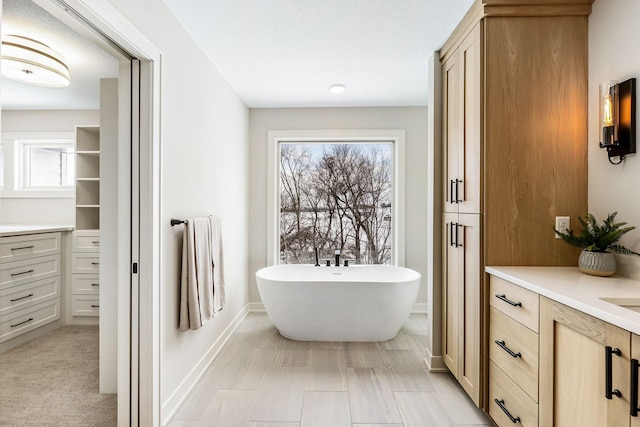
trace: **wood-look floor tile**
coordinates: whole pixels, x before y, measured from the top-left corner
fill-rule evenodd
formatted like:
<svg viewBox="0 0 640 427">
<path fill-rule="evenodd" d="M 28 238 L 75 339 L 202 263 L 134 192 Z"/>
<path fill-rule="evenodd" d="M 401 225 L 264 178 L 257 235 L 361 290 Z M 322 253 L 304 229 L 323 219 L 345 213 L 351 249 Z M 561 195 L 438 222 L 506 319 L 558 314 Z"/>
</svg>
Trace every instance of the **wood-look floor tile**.
<svg viewBox="0 0 640 427">
<path fill-rule="evenodd" d="M 381 349 L 380 344 L 379 342 L 345 342 L 344 345 L 345 350 L 376 350 L 376 351 Z"/>
<path fill-rule="evenodd" d="M 312 341 L 309 347 L 313 350 L 336 350 L 343 349 L 347 346 L 345 342 L 322 341 Z"/>
<path fill-rule="evenodd" d="M 347 368 L 348 391 L 351 410 L 351 415 L 353 423 L 401 423 L 402 421 L 399 411 L 396 405 L 389 381 L 384 375 L 380 375 L 380 371 L 386 372 L 385 368 L 376 369 L 368 368 Z"/>
<path fill-rule="evenodd" d="M 232 334 L 232 335 L 221 350 L 214 360 L 212 365 L 225 366 L 246 366 L 249 360 L 251 353 L 251 347 L 249 343 L 250 334 Z"/>
<path fill-rule="evenodd" d="M 305 389 L 309 391 L 347 391 L 346 366 L 346 360 L 343 350 L 312 350 L 310 354 L 309 365 L 309 369 L 307 369 Z"/>
<path fill-rule="evenodd" d="M 351 421 L 349 399 L 346 392 L 324 392 L 306 391 L 304 397 L 301 423 L 301 427 L 351 427 Z"/>
<path fill-rule="evenodd" d="M 198 425 L 198 421 L 188 420 L 171 420 L 167 425 L 167 427 L 197 427 Z"/>
<path fill-rule="evenodd" d="M 406 322 L 401 329 L 403 333 L 411 335 L 412 334 L 423 335 L 427 333 L 429 327 L 428 323 L 427 314 L 411 314 Z"/>
<path fill-rule="evenodd" d="M 395 392 L 394 396 L 406 427 L 422 427 L 426 426 L 453 427 L 454 423 L 441 405 L 439 400 L 434 392 Z"/>
<path fill-rule="evenodd" d="M 300 423 L 278 422 L 250 422 L 247 427 L 300 427 Z"/>
<path fill-rule="evenodd" d="M 429 377 L 436 391 L 439 400 L 449 415 L 456 424 L 483 424 L 487 422 L 487 418 L 481 410 L 477 408 L 455 379 L 448 373 L 431 373 Z"/>
<path fill-rule="evenodd" d="M 386 341 L 378 343 L 379 347 L 384 350 L 412 350 L 412 345 L 410 341 L 404 333 L 401 330 L 393 339 Z"/>
<path fill-rule="evenodd" d="M 352 427 L 404 427 L 404 424 L 395 424 L 397 423 L 391 424 L 386 423 L 384 424 L 380 424 L 360 423 L 356 423 L 352 424 Z"/>
<path fill-rule="evenodd" d="M 346 363 L 348 368 L 380 368 L 386 366 L 383 353 L 381 350 L 355 350 L 347 349 L 345 352 Z"/>
<path fill-rule="evenodd" d="M 387 369 L 391 372 L 391 383 L 393 391 L 422 392 L 428 392 L 435 390 L 429 378 L 429 374 L 422 360 L 418 359 L 413 351 L 409 350 L 387 350 L 384 352 Z"/>
<path fill-rule="evenodd" d="M 262 322 L 266 319 L 266 313 L 250 312 L 242 321 L 235 330 L 234 333 L 251 333 L 258 324 Z"/>
<path fill-rule="evenodd" d="M 305 384 L 305 368 L 266 368 L 262 387 L 255 408 L 251 417 L 251 421 L 272 421 L 299 422 L 301 415 Z"/>
<path fill-rule="evenodd" d="M 256 390 L 220 390 L 215 393 L 209 406 L 207 407 L 200 420 L 198 426 L 203 427 L 215 426 L 220 427 L 231 427 L 246 426 L 249 422 L 251 414 L 256 403 L 257 396 L 260 392 Z"/>
</svg>

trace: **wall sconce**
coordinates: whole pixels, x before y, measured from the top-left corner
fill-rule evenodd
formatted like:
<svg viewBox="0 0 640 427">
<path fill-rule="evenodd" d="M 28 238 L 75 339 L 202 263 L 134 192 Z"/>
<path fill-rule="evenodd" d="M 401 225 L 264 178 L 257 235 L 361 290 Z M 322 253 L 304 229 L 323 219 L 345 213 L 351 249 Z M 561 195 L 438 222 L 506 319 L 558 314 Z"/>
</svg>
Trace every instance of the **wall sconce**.
<svg viewBox="0 0 640 427">
<path fill-rule="evenodd" d="M 600 85 L 600 119 L 601 135 L 600 148 L 606 148 L 610 163 L 616 165 L 621 163 L 625 159 L 625 155 L 636 152 L 635 128 L 636 122 L 635 96 L 637 79 L 633 78 L 620 83 L 612 82 L 606 82 Z M 612 157 L 619 157 L 619 162 L 613 162 Z"/>
<path fill-rule="evenodd" d="M 68 68 L 62 55 L 40 42 L 29 38 L 15 35 L 2 35 L 2 49 L 0 69 L 2 76 L 25 83 L 47 87 L 67 87 L 70 83 L 70 77 Z"/>
</svg>

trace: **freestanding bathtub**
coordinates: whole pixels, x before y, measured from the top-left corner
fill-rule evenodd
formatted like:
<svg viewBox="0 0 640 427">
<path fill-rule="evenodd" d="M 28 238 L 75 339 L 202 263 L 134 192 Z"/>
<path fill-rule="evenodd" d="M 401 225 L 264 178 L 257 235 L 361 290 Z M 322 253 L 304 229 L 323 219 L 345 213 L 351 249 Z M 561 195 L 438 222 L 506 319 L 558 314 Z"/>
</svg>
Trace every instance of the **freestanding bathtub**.
<svg viewBox="0 0 640 427">
<path fill-rule="evenodd" d="M 269 318 L 284 337 L 295 340 L 304 341 L 375 342 L 389 340 L 395 336 L 406 321 L 416 300 L 421 276 L 418 272 L 406 268 L 384 265 L 358 265 L 346 267 L 299 265 L 288 264 L 266 267 L 256 272 L 258 289 Z"/>
</svg>

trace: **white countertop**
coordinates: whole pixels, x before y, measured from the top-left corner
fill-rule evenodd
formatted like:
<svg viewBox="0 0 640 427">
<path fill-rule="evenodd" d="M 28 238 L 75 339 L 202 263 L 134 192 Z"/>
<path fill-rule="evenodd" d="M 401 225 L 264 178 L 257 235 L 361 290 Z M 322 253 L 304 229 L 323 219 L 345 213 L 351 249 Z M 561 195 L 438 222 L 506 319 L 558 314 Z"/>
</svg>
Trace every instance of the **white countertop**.
<svg viewBox="0 0 640 427">
<path fill-rule="evenodd" d="M 605 301 L 599 298 L 634 298 L 640 306 L 640 281 L 619 276 L 605 277 L 599 277 L 591 276 L 581 273 L 577 267 L 486 267 L 486 272 L 511 282 L 558 302 L 629 331 L 640 335 L 640 313 Z"/>
<path fill-rule="evenodd" d="M 73 231 L 74 227 L 70 225 L 31 225 L 9 224 L 0 224 L 0 237 L 19 235 L 28 234 L 33 234 L 50 232 L 67 231 Z"/>
</svg>

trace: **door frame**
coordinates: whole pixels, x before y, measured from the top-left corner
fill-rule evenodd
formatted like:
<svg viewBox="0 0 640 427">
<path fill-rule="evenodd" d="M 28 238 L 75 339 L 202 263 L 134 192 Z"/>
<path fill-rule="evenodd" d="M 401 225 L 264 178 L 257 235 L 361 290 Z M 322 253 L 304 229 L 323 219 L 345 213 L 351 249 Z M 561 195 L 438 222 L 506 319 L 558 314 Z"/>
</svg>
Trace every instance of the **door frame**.
<svg viewBox="0 0 640 427">
<path fill-rule="evenodd" d="M 118 232 L 118 247 L 131 247 L 130 257 L 119 258 L 118 266 L 118 425 L 160 425 L 160 229 L 160 146 L 161 72 L 162 55 L 159 49 L 116 9 L 110 3 L 87 0 L 44 0 L 49 6 L 58 8 L 61 4 L 81 17 L 135 58 L 132 62 L 131 99 L 131 114 L 119 115 L 119 135 L 123 135 L 123 129 L 132 129 L 128 139 L 119 138 L 119 151 L 127 150 L 131 153 L 131 174 L 128 178 L 135 188 L 124 186 L 118 189 L 118 200 L 132 204 L 130 209 L 119 210 L 118 224 L 127 224 L 126 233 Z M 134 273 L 131 263 L 137 263 L 137 273 Z M 138 219 L 131 217 L 137 213 Z"/>
</svg>

